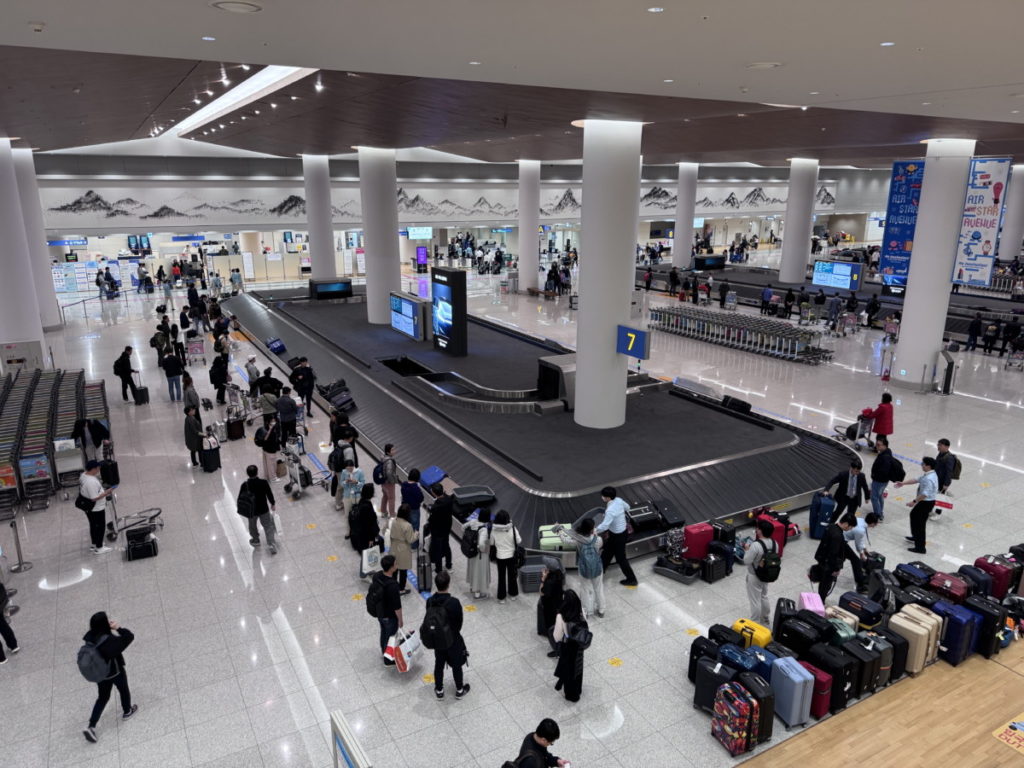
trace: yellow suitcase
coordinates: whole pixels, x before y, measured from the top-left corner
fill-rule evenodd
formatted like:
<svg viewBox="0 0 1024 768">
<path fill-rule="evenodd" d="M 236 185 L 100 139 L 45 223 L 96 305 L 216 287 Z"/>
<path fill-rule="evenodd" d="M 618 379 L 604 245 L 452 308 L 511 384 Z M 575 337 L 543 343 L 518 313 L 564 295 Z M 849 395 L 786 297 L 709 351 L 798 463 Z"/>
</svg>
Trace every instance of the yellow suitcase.
<svg viewBox="0 0 1024 768">
<path fill-rule="evenodd" d="M 772 635 L 770 629 L 751 620 L 743 618 L 736 621 L 732 627 L 733 631 L 739 633 L 743 640 L 743 647 L 748 648 L 752 646 L 765 647 L 772 641 Z"/>
</svg>

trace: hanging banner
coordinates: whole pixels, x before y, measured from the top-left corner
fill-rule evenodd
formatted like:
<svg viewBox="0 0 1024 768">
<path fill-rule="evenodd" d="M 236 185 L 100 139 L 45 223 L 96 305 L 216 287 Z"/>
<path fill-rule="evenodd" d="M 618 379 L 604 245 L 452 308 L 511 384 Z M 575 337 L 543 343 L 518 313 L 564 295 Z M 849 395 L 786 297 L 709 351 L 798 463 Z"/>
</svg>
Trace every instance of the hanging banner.
<svg viewBox="0 0 1024 768">
<path fill-rule="evenodd" d="M 962 217 L 955 262 L 952 273 L 952 283 L 974 286 L 990 286 L 994 263 L 998 250 L 998 240 L 1004 192 L 1007 188 L 1012 158 L 974 157 L 971 162 L 970 173 Z"/>
<path fill-rule="evenodd" d="M 243 277 L 247 280 L 255 280 L 255 275 L 253 261 L 253 254 L 248 251 L 242 252 L 243 266 Z"/>
<path fill-rule="evenodd" d="M 923 160 L 894 162 L 884 232 L 880 256 L 880 268 L 883 284 L 906 286 L 913 243 L 925 164 Z"/>
</svg>

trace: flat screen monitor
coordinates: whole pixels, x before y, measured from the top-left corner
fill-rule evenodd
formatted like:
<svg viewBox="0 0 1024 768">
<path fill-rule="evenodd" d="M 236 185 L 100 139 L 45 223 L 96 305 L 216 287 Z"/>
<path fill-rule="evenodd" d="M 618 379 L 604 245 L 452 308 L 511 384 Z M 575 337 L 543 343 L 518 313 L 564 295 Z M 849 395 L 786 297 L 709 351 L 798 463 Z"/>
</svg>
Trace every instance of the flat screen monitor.
<svg viewBox="0 0 1024 768">
<path fill-rule="evenodd" d="M 147 253 L 151 252 L 151 246 L 150 237 L 147 235 L 143 235 L 139 237 L 139 247 L 142 251 Z"/>
<path fill-rule="evenodd" d="M 288 243 L 293 243 L 293 233 L 290 231 L 283 231 L 283 242 Z"/>
<path fill-rule="evenodd" d="M 432 323 L 435 348 L 455 356 L 465 356 L 467 352 L 467 316 L 466 293 L 466 273 L 461 270 L 442 268 L 434 268 L 432 272 Z"/>
<path fill-rule="evenodd" d="M 694 269 L 699 271 L 706 270 L 725 269 L 726 256 L 720 256 L 710 255 L 708 256 L 699 256 L 694 258 Z"/>
<path fill-rule="evenodd" d="M 857 263 L 815 260 L 812 284 L 814 285 L 848 291 L 855 291 L 859 289 L 861 283 L 862 265 Z"/>
<path fill-rule="evenodd" d="M 430 240 L 433 236 L 433 227 L 408 227 L 408 238 L 411 240 Z"/>
<path fill-rule="evenodd" d="M 423 339 L 422 314 L 419 303 L 393 292 L 390 296 L 391 320 L 391 328 L 413 339 L 418 341 Z"/>
<path fill-rule="evenodd" d="M 138 236 L 134 235 L 128 235 L 128 249 L 134 252 L 139 250 L 139 240 Z"/>
<path fill-rule="evenodd" d="M 347 298 L 352 296 L 352 283 L 348 280 L 311 281 L 310 282 L 310 298 L 314 300 L 321 300 L 341 298 Z"/>
</svg>

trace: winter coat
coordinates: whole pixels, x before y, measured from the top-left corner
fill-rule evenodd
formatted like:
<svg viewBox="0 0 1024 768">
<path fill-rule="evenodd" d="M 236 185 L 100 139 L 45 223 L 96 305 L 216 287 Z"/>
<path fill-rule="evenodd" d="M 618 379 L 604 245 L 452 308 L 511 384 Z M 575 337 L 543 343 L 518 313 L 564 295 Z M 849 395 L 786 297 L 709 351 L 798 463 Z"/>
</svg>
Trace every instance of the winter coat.
<svg viewBox="0 0 1024 768">
<path fill-rule="evenodd" d="M 881 403 L 872 411 L 871 415 L 874 419 L 873 431 L 877 434 L 886 435 L 892 435 L 894 426 L 893 419 L 893 407 L 892 403 Z"/>
<path fill-rule="evenodd" d="M 491 543 L 495 546 L 497 559 L 502 560 L 509 559 L 514 556 L 517 541 L 521 545 L 523 541 L 522 537 L 512 523 L 506 524 L 495 524 L 492 526 L 491 539 Z"/>
<path fill-rule="evenodd" d="M 184 430 L 185 444 L 189 451 L 200 451 L 203 447 L 203 439 L 205 435 L 202 425 L 198 418 L 192 415 L 187 415 L 185 419 Z"/>
<path fill-rule="evenodd" d="M 397 567 L 401 570 L 407 570 L 413 568 L 412 551 L 411 546 L 417 539 L 417 535 L 408 521 L 397 517 L 392 521 L 390 529 L 390 552 L 395 558 Z"/>
</svg>

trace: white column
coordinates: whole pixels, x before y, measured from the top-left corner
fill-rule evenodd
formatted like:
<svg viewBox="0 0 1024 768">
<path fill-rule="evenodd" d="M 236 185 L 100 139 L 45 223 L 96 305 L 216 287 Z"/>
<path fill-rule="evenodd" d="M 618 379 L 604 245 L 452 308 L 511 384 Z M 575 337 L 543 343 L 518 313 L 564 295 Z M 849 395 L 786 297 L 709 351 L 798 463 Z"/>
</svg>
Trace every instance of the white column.
<svg viewBox="0 0 1024 768">
<path fill-rule="evenodd" d="M 401 267 L 399 255 L 396 154 L 394 150 L 363 147 L 358 147 L 360 187 L 366 262 L 366 297 L 368 322 L 376 324 L 388 324 L 390 320 L 390 292 L 401 290 Z"/>
<path fill-rule="evenodd" d="M 0 281 L 0 343 L 19 342 L 37 342 L 45 349 L 44 335 L 32 273 L 29 245 L 26 234 L 14 164 L 14 159 L 9 139 L 0 136 L 0 234 L 0 271 L 4 276 Z"/>
<path fill-rule="evenodd" d="M 638 201 L 640 193 L 642 123 L 599 120 L 586 120 L 584 124 L 582 225 L 580 260 L 580 307 L 577 325 L 577 369 L 575 383 L 575 422 L 583 426 L 597 428 L 614 428 L 625 423 L 627 357 L 616 353 L 616 327 L 629 321 L 631 292 L 634 281 L 635 236 L 638 224 Z"/>
<path fill-rule="evenodd" d="M 336 277 L 334 253 L 335 247 L 333 232 L 330 173 L 328 157 L 323 155 L 303 155 L 302 158 L 311 262 L 311 279 L 316 280 L 329 280 Z"/>
<path fill-rule="evenodd" d="M 1009 186 L 1006 196 L 1004 217 L 997 255 L 1002 261 L 1011 261 L 1020 254 L 1022 242 L 1024 238 L 1024 164 L 1015 164 L 1012 168 Z"/>
<path fill-rule="evenodd" d="M 814 203 L 819 165 L 817 159 L 793 158 L 790 162 L 790 176 L 785 216 L 786 235 L 783 239 L 779 277 L 780 283 L 801 284 L 806 280 L 806 271 L 811 245 Z"/>
<path fill-rule="evenodd" d="M 540 288 L 539 267 L 539 237 L 538 233 L 539 221 L 540 187 L 540 162 L 535 160 L 519 160 L 518 219 L 519 286 L 524 293 L 527 288 Z"/>
<path fill-rule="evenodd" d="M 695 210 L 699 164 L 679 162 L 678 169 L 677 203 L 675 217 L 674 239 L 672 249 L 672 265 L 681 269 L 689 269 L 692 265 L 692 227 Z"/>
<path fill-rule="evenodd" d="M 900 338 L 891 377 L 892 383 L 904 386 L 919 386 L 923 376 L 929 383 L 941 348 L 949 300 L 952 268 L 955 258 L 971 161 L 976 141 L 965 139 L 940 139 L 928 143 L 912 253 L 910 261 L 900 332 Z"/>
<path fill-rule="evenodd" d="M 14 149 L 12 153 L 14 161 L 14 167 L 32 270 L 32 275 L 42 326 L 46 330 L 56 330 L 62 327 L 61 317 L 53 282 L 49 249 L 47 244 L 32 149 Z"/>
</svg>

